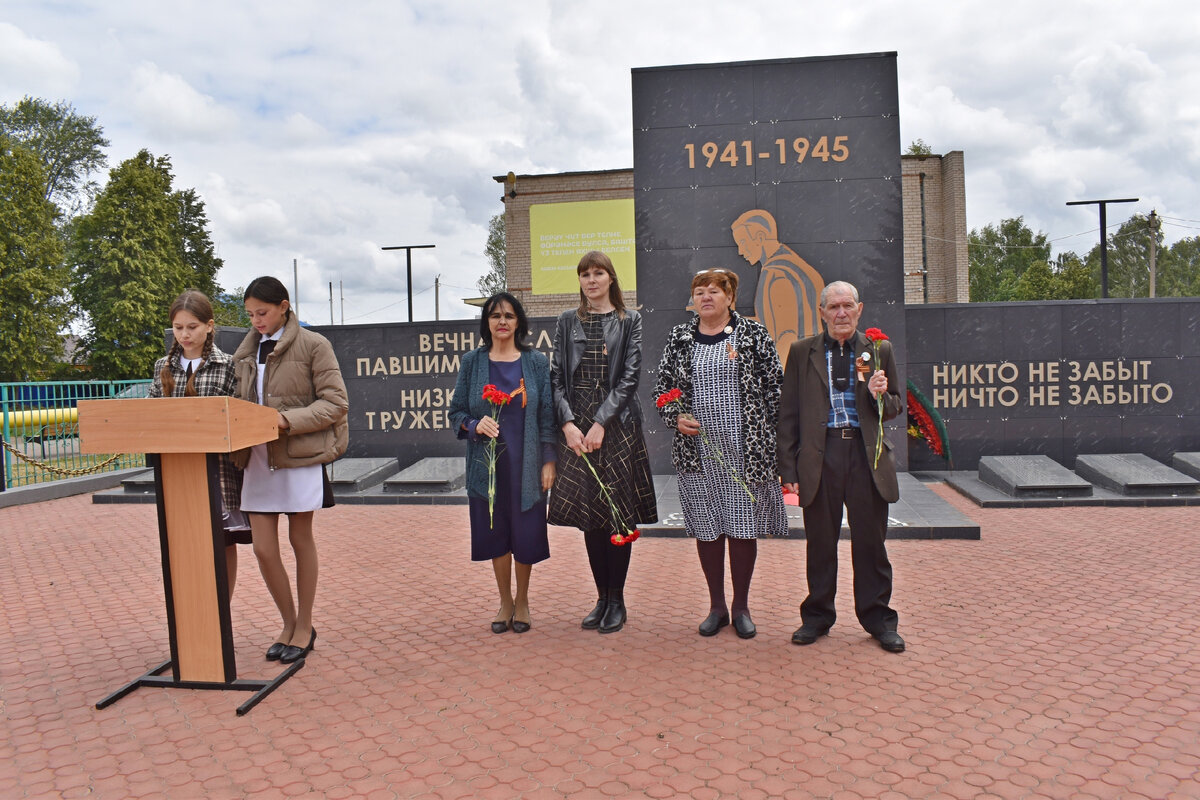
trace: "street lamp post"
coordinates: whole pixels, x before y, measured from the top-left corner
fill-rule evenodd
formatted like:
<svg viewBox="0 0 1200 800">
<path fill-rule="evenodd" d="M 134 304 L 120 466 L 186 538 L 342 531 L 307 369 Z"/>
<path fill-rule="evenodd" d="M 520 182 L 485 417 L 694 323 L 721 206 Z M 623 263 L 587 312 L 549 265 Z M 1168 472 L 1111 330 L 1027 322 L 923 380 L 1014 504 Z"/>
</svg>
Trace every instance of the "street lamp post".
<svg viewBox="0 0 1200 800">
<path fill-rule="evenodd" d="M 412 256 L 411 254 L 413 249 L 430 249 L 436 246 L 429 243 L 429 245 L 415 245 L 393 246 L 382 247 L 381 249 L 385 251 L 396 250 L 405 250 L 407 254 L 407 283 L 408 305 L 408 318 L 409 322 L 413 322 L 413 303 L 412 280 Z"/>
<path fill-rule="evenodd" d="M 1100 241 L 1101 253 L 1101 298 L 1108 298 L 1107 244 L 1106 227 L 1106 204 L 1111 203 L 1122 203 L 1137 202 L 1139 198 L 1130 198 L 1128 199 L 1114 199 L 1079 201 L 1066 202 L 1066 206 L 1095 204 L 1099 206 Z"/>
</svg>

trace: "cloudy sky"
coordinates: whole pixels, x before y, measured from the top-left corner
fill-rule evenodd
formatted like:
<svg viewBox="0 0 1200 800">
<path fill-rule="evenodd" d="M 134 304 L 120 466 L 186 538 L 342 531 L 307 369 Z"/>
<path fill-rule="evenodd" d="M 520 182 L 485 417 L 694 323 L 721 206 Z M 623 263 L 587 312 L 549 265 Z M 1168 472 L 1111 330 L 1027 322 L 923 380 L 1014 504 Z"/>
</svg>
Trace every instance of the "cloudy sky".
<svg viewBox="0 0 1200 800">
<path fill-rule="evenodd" d="M 316 324 L 329 323 L 329 281 L 335 284 L 335 317 L 352 323 L 406 320 L 405 254 L 379 250 L 388 245 L 435 244 L 437 249 L 413 251 L 415 318 L 434 318 L 433 279 L 441 274 L 441 317 L 471 316 L 460 299 L 476 295 L 489 217 L 502 211 L 497 175 L 632 167 L 630 70 L 637 67 L 891 51 L 898 52 L 902 143 L 922 138 L 938 153 L 961 149 L 966 155 L 968 226 L 977 227 L 1019 214 L 1063 249 L 1084 253 L 1099 239 L 1096 207 L 1066 208 L 1067 200 L 1140 197 L 1137 204 L 1110 207 L 1110 225 L 1155 208 L 1164 218 L 1167 242 L 1200 234 L 1200 46 L 1200 8 L 1188 0 L 1138 2 L 920 2 L 769 0 L 760 3 L 534 0 L 486 3 L 463 0 L 290 0 L 186 0 L 170 3 L 135 0 L 4 0 L 0 7 L 0 103 L 10 104 L 27 95 L 69 102 L 104 126 L 110 168 L 144 148 L 173 159 L 177 187 L 195 187 L 207 205 L 226 288 L 242 286 L 258 274 L 275 274 L 291 286 L 292 259 L 299 261 L 301 315 Z"/>
</svg>

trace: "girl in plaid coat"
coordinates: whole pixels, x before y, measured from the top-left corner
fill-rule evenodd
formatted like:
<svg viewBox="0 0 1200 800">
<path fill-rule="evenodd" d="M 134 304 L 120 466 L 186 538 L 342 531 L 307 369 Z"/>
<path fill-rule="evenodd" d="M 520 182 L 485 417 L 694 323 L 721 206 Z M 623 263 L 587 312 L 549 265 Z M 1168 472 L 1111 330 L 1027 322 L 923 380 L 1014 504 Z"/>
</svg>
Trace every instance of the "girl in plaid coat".
<svg viewBox="0 0 1200 800">
<path fill-rule="evenodd" d="M 169 319 L 174 339 L 167 355 L 155 363 L 153 384 L 148 395 L 152 398 L 196 396 L 236 396 L 236 381 L 233 358 L 215 346 L 215 321 L 211 303 L 205 294 L 193 289 L 183 292 L 172 304 L 169 311 Z M 228 454 L 221 454 L 219 469 L 224 528 L 226 532 L 226 556 L 229 596 L 233 593 L 237 570 L 237 544 L 251 544 L 250 530 L 247 518 L 239 509 L 243 473 L 231 463 Z"/>
</svg>

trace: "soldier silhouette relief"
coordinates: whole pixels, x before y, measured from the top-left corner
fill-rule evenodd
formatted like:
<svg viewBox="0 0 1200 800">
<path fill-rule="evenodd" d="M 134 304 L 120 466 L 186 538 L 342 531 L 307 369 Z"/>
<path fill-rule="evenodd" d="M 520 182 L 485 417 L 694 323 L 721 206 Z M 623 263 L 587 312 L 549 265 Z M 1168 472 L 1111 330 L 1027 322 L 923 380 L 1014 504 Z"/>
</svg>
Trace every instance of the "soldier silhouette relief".
<svg viewBox="0 0 1200 800">
<path fill-rule="evenodd" d="M 765 325 L 775 341 L 780 360 L 785 366 L 788 349 L 794 341 L 821 332 L 819 309 L 820 294 L 826 285 L 820 273 L 788 246 L 779 241 L 776 221 L 770 213 L 761 209 L 753 209 L 742 214 L 730 226 L 741 256 L 751 264 L 762 263 L 755 296 L 755 311 L 758 321 Z"/>
</svg>

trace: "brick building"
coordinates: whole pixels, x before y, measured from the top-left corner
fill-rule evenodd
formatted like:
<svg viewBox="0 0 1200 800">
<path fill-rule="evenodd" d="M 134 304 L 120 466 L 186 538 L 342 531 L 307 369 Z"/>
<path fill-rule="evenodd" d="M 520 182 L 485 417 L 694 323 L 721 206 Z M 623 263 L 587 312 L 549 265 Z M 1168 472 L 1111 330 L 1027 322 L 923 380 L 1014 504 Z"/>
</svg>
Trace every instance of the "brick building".
<svg viewBox="0 0 1200 800">
<path fill-rule="evenodd" d="M 967 233 L 965 206 L 965 172 L 963 151 L 952 151 L 944 155 L 901 156 L 904 245 L 905 304 L 969 302 L 969 288 Z"/>
<path fill-rule="evenodd" d="M 964 159 L 961 150 L 942 155 L 902 156 L 902 190 L 904 245 L 905 299 L 907 304 L 968 302 L 967 233 L 965 211 Z M 502 175 L 494 179 L 505 186 L 505 222 L 508 289 L 521 301 L 530 316 L 553 316 L 578 303 L 578 293 L 534 295 L 532 291 L 530 223 L 529 206 L 541 204 L 634 198 L 633 169 L 514 176 L 512 184 Z M 636 306 L 636 292 L 624 292 L 627 305 Z"/>
</svg>

